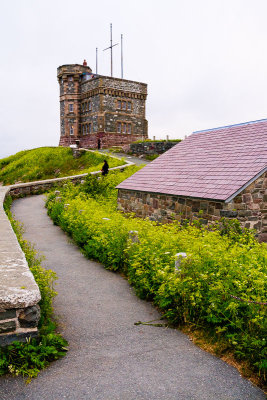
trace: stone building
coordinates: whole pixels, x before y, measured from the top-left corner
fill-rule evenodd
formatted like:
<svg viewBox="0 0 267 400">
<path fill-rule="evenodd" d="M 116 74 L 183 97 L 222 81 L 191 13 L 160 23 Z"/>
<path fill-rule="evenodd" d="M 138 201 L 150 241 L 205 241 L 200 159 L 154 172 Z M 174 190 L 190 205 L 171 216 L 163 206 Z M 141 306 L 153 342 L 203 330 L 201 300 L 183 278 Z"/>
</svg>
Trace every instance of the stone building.
<svg viewBox="0 0 267 400">
<path fill-rule="evenodd" d="M 99 75 L 93 74 L 91 69 L 84 60 L 83 65 L 76 64 L 64 65 L 60 66 L 57 70 L 57 76 L 60 87 L 60 122 L 61 130 L 59 146 L 67 146 L 79 142 L 80 146 L 86 148 L 102 148 L 113 146 L 119 146 L 131 143 L 137 140 L 142 140 L 148 138 L 147 129 L 147 121 L 145 118 L 145 103 L 147 95 L 147 85 L 143 83 Z"/>
<path fill-rule="evenodd" d="M 260 240 L 267 241 L 267 119 L 196 132 L 191 135 L 119 185 L 118 186 L 118 208 L 126 212 L 135 212 L 137 216 L 145 217 L 165 223 L 172 220 L 195 219 L 201 217 L 204 223 L 217 220 L 221 217 L 238 218 L 244 227 L 256 229 Z"/>
</svg>

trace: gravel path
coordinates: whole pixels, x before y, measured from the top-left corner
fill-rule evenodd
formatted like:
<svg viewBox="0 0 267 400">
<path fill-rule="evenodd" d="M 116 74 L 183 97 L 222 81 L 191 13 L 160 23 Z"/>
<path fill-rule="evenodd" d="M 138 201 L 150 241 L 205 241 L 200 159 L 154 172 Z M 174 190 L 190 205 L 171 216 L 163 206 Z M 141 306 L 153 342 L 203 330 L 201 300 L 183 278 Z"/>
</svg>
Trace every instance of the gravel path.
<svg viewBox="0 0 267 400">
<path fill-rule="evenodd" d="M 111 153 L 107 150 L 103 149 L 105 150 L 97 150 L 100 152 L 105 153 L 109 155 L 113 155 L 115 157 L 119 158 L 123 158 L 136 164 L 137 165 L 142 165 L 150 163 L 151 162 L 142 158 L 135 157 L 130 155 L 128 155 L 125 153 Z"/>
<path fill-rule="evenodd" d="M 59 400 L 63 399 L 76 400 L 174 400 L 258 400 L 265 399 L 263 392 L 241 377 L 236 369 L 197 347 L 183 334 L 177 330 L 151 326 L 134 326 L 135 321 L 149 321 L 161 317 L 150 303 L 138 299 L 126 281 L 118 274 L 106 271 L 101 264 L 87 260 L 59 227 L 55 227 L 45 212 L 43 195 L 19 199 L 13 203 L 12 210 L 18 220 L 24 223 L 25 235 L 46 258 L 44 265 L 56 271 L 59 279 L 57 287 L 58 295 L 55 301 L 55 311 L 60 324 L 60 329 L 70 346 L 66 357 L 55 362 L 36 379 L 26 386 L 21 378 L 4 377 L 0 378 L 0 400 Z"/>
</svg>

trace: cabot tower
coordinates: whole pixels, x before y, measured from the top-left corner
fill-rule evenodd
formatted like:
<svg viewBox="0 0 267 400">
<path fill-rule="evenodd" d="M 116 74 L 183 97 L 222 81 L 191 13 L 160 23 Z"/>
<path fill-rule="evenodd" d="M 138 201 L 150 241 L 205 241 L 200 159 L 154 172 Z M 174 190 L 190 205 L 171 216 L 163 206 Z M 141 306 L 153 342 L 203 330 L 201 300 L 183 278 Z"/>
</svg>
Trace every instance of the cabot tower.
<svg viewBox="0 0 267 400">
<path fill-rule="evenodd" d="M 57 70 L 57 75 L 60 88 L 60 146 L 68 146 L 75 143 L 78 139 L 81 147 L 88 148 L 107 148 L 113 146 L 121 146 L 137 140 L 142 140 L 148 138 L 147 127 L 147 121 L 145 118 L 145 103 L 147 95 L 147 85 L 143 83 L 122 79 L 94 74 L 84 59 L 83 65 L 76 64 L 62 65 Z"/>
</svg>

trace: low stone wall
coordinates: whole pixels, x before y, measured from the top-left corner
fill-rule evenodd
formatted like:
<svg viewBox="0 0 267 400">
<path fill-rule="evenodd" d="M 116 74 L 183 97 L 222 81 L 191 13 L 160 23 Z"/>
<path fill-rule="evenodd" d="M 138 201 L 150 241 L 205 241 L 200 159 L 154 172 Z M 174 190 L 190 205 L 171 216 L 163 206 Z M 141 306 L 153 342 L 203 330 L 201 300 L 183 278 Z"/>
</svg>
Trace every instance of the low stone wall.
<svg viewBox="0 0 267 400">
<path fill-rule="evenodd" d="M 15 234 L 6 215 L 2 205 L 10 188 L 0 188 L 0 270 L 0 346 L 6 345 L 15 340 L 23 341 L 29 337 L 33 337 L 38 335 L 37 327 L 40 315 L 40 312 L 38 304 L 41 298 L 39 289 L 29 268 L 27 262 L 18 242 Z"/>
<path fill-rule="evenodd" d="M 129 145 L 134 141 L 140 140 L 142 137 L 142 135 L 133 135 L 125 134 L 107 133 L 103 134 L 99 133 L 91 133 L 93 134 L 76 137 L 64 136 L 60 136 L 59 146 L 63 146 L 66 147 L 76 143 L 78 140 L 80 146 L 87 149 L 97 149 L 99 144 L 101 149 L 105 149 L 109 148 L 113 146 L 121 146 Z"/>
<path fill-rule="evenodd" d="M 129 149 L 132 153 L 139 155 L 145 154 L 146 155 L 162 154 L 180 142 L 165 141 L 161 141 L 157 142 L 151 141 L 152 142 L 131 143 Z"/>
<path fill-rule="evenodd" d="M 88 173 L 83 173 L 85 174 L 78 175 L 59 178 L 50 179 L 46 180 L 32 182 L 22 183 L 11 185 L 9 187 L 9 194 L 14 198 L 35 194 L 40 194 L 45 192 L 51 189 L 51 188 L 61 186 L 68 181 L 72 181 L 74 183 L 79 183 L 84 180 Z M 127 164 L 109 169 L 109 171 L 122 170 L 131 165 L 133 165 L 133 163 L 127 161 Z M 95 171 L 90 173 L 93 175 L 101 174 L 101 171 Z M 113 157 L 110 154 L 109 157 Z"/>
<path fill-rule="evenodd" d="M 23 341 L 30 337 L 34 337 L 38 335 L 38 331 L 37 327 L 40 316 L 40 309 L 38 305 L 41 298 L 39 289 L 29 268 L 16 236 L 7 217 L 3 208 L 3 204 L 6 197 L 9 193 L 14 198 L 28 195 L 44 193 L 54 187 L 62 185 L 69 180 L 75 183 L 81 182 L 88 174 L 86 173 L 81 175 L 24 183 L 16 184 L 4 187 L 0 187 L 0 346 L 4 346 L 9 344 L 16 340 Z M 133 164 L 127 161 L 127 164 L 109 169 L 111 170 L 123 169 Z M 102 171 L 95 171 L 90 174 L 100 174 Z"/>
<path fill-rule="evenodd" d="M 253 182 L 230 202 L 196 199 L 187 197 L 135 191 L 131 190 L 119 189 L 118 196 L 118 209 L 127 212 L 134 212 L 138 216 L 144 218 L 149 217 L 151 220 L 166 223 L 176 220 L 181 222 L 186 219 L 191 220 L 200 219 L 204 225 L 224 217 L 231 219 L 236 217 L 244 227 L 256 230 L 259 240 L 267 243 L 267 173 Z"/>
</svg>

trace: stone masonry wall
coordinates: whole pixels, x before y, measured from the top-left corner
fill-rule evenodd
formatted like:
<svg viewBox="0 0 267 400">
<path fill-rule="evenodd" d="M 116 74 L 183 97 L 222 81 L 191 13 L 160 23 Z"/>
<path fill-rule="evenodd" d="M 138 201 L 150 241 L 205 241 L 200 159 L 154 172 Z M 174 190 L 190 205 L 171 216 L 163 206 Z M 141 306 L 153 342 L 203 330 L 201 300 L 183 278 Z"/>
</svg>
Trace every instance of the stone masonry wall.
<svg viewBox="0 0 267 400">
<path fill-rule="evenodd" d="M 254 229 L 258 232 L 260 241 L 267 242 L 267 172 L 253 182 L 231 201 L 230 207 L 238 214 L 236 216 L 246 228 Z"/>
<path fill-rule="evenodd" d="M 24 341 L 29 337 L 33 338 L 38 336 L 38 330 L 37 328 L 40 316 L 40 308 L 38 304 L 29 307 L 21 308 L 4 309 L 0 310 L 0 347 L 5 346 L 15 341 Z"/>
<path fill-rule="evenodd" d="M 152 220 L 167 223 L 176 220 L 181 222 L 186 219 L 192 220 L 197 219 L 201 219 L 202 223 L 207 224 L 210 222 L 218 220 L 222 217 L 231 218 L 237 218 L 245 228 L 256 229 L 259 240 L 267 242 L 267 173 L 259 178 L 244 190 L 229 203 L 220 201 L 197 199 L 179 196 L 143 192 L 119 189 L 118 194 L 118 209 L 127 212 L 134 212 L 139 217 L 145 218 L 148 217 Z"/>
<path fill-rule="evenodd" d="M 156 142 L 152 141 L 151 142 L 131 143 L 130 146 L 129 150 L 133 153 L 139 155 L 145 154 L 149 155 L 156 154 L 162 154 L 174 146 L 179 142 L 175 141 L 176 142 L 168 141 L 160 141 Z"/>
<path fill-rule="evenodd" d="M 6 196 L 10 189 L 6 187 L 1 187 L 0 190 L 0 280 L 0 346 L 4 346 L 9 344 L 16 340 L 23 341 L 30 337 L 34 337 L 38 335 L 38 331 L 37 327 L 40 316 L 39 302 L 41 298 L 39 289 L 29 268 L 27 262 L 18 242 L 15 234 L 5 213 L 2 205 Z"/>
</svg>

